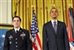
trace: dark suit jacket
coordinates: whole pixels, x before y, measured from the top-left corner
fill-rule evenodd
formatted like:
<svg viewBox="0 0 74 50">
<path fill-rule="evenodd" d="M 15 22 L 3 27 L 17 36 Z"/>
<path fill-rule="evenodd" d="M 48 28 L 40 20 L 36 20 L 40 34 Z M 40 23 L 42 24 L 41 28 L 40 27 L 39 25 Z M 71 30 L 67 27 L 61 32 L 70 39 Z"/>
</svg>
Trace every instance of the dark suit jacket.
<svg viewBox="0 0 74 50">
<path fill-rule="evenodd" d="M 57 32 L 56 34 L 52 25 L 51 21 L 49 22 L 45 24 L 44 23 L 43 30 L 43 50 L 70 50 L 68 38 L 67 34 L 66 27 L 65 23 L 63 22 L 58 21 L 57 28 Z"/>
<path fill-rule="evenodd" d="M 4 46 L 3 50 L 32 50 L 32 49 L 31 45 L 32 47 L 31 42 L 29 34 L 29 31 L 24 29 L 22 29 L 20 28 L 19 32 L 16 33 L 14 29 L 10 30 L 6 32 L 6 38 L 5 36 Z"/>
</svg>

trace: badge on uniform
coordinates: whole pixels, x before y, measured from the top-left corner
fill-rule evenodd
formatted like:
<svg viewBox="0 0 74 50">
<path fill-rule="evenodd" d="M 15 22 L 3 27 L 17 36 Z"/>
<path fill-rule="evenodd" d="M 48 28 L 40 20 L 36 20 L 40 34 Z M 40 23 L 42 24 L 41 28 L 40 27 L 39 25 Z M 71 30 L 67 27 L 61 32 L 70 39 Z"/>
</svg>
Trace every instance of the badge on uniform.
<svg viewBox="0 0 74 50">
<path fill-rule="evenodd" d="M 23 33 L 19 35 L 23 38 L 21 39 L 24 39 L 25 35 L 26 36 L 24 32 L 21 32 Z"/>
<path fill-rule="evenodd" d="M 9 37 L 9 40 L 13 39 L 13 36 L 11 34 Z"/>
<path fill-rule="evenodd" d="M 9 37 L 10 43 L 9 41 L 10 45 L 12 43 L 11 40 L 12 38 L 13 40 L 13 36 L 11 34 Z"/>
</svg>

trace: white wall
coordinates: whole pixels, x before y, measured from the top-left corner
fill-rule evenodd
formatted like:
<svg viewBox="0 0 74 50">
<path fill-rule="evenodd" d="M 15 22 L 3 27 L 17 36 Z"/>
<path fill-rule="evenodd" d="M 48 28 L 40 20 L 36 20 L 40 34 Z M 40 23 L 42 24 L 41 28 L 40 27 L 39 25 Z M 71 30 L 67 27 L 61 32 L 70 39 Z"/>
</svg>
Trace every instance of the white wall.
<svg viewBox="0 0 74 50">
<path fill-rule="evenodd" d="M 0 0 L 0 24 L 11 24 L 11 18 L 12 20 L 11 13 L 11 0 Z"/>
</svg>

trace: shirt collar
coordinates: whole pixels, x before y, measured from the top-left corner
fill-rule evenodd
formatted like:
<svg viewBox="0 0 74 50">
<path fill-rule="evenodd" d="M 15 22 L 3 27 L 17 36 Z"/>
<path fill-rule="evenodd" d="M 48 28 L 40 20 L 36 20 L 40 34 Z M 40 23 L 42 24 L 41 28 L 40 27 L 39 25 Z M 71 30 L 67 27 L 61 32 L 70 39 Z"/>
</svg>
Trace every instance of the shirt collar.
<svg viewBox="0 0 74 50">
<path fill-rule="evenodd" d="M 51 22 L 53 23 L 55 21 L 57 24 L 57 20 L 54 20 L 52 18 Z"/>
<path fill-rule="evenodd" d="M 20 30 L 20 28 L 14 28 L 15 32 Z"/>
<path fill-rule="evenodd" d="M 54 21 L 56 22 L 56 25 L 58 23 L 57 20 L 55 20 L 52 19 L 51 22 L 54 27 Z"/>
</svg>

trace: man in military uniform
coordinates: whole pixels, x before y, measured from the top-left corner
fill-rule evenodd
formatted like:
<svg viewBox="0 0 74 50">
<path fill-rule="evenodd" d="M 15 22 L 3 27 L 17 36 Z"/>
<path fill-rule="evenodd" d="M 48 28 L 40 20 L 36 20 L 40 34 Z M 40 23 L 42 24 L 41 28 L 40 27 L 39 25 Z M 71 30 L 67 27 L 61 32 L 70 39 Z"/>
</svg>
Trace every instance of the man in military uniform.
<svg viewBox="0 0 74 50">
<path fill-rule="evenodd" d="M 12 18 L 12 23 L 14 27 L 12 27 L 14 28 L 6 32 L 5 41 L 4 42 L 4 46 L 3 50 L 32 50 L 30 36 L 29 35 L 29 31 L 24 29 L 20 28 L 21 18 L 18 16 L 16 16 Z"/>
</svg>

